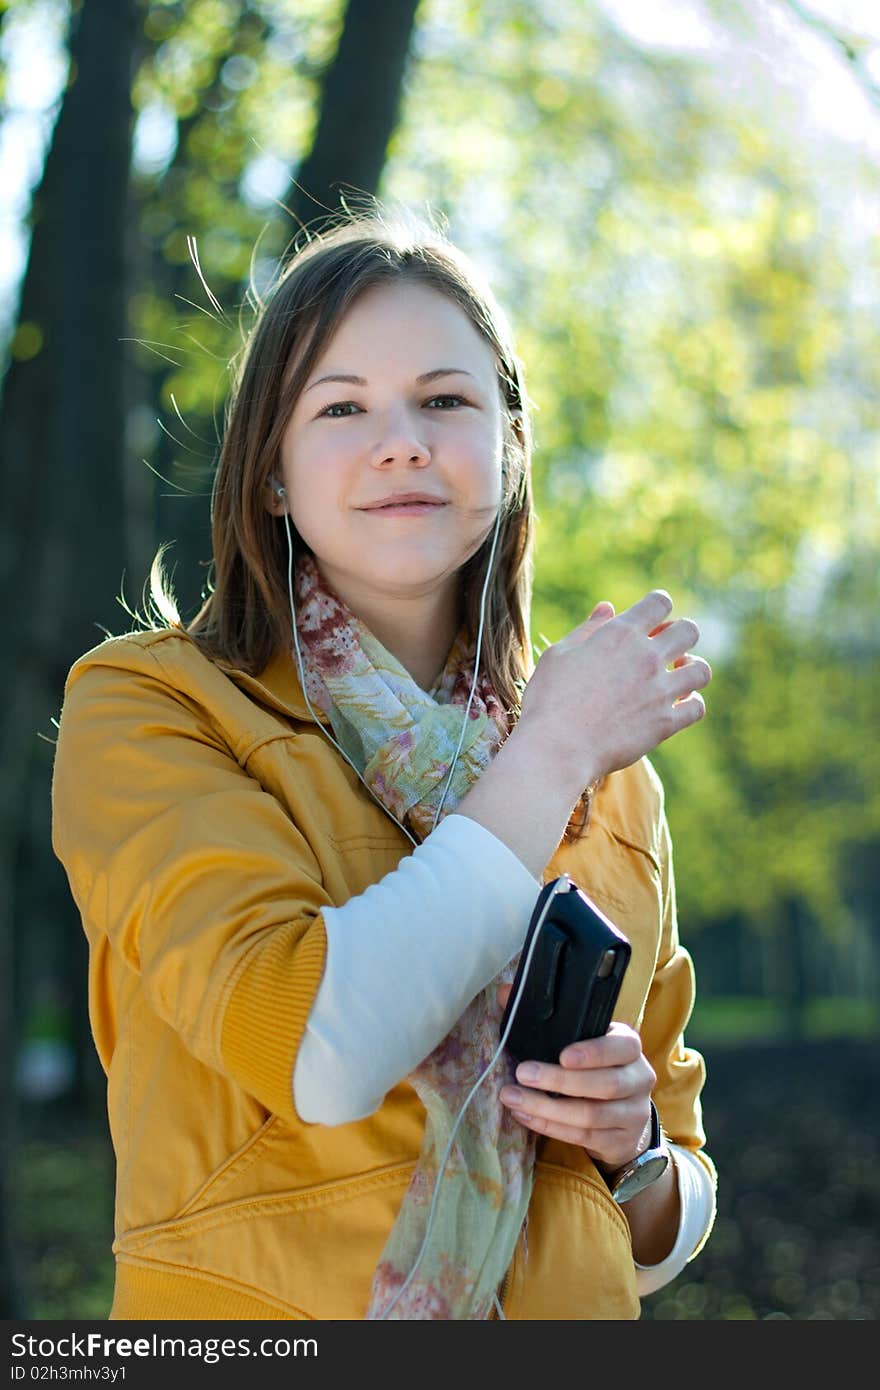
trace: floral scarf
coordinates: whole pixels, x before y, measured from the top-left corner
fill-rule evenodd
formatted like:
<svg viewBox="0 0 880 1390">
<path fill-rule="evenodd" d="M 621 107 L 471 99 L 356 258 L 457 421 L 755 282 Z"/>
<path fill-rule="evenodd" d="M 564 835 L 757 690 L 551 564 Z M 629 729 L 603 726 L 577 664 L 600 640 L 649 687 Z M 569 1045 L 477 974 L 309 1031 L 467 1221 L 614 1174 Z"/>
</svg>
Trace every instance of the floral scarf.
<svg viewBox="0 0 880 1390">
<path fill-rule="evenodd" d="M 458 743 L 473 678 L 474 650 L 458 633 L 436 685 L 427 693 L 325 583 L 312 556 L 306 554 L 297 564 L 297 622 L 308 698 L 328 715 L 337 739 L 377 798 L 421 840 L 430 833 Z M 490 1315 L 495 1291 L 508 1269 L 532 1191 L 535 1136 L 516 1121 L 498 1099 L 501 1088 L 514 1079 L 509 1055 L 504 1051 L 468 1105 L 442 1174 L 429 1242 L 416 1273 L 388 1316 L 397 1319 L 485 1319 Z M 515 958 L 466 1008 L 453 1029 L 407 1078 L 427 1110 L 424 1141 L 407 1191 L 374 1275 L 366 1319 L 381 1319 L 404 1284 L 421 1250 L 439 1168 L 459 1111 L 497 1049 L 502 1011 L 496 996 L 497 986 L 514 979 Z M 491 761 L 509 731 L 508 719 L 488 679 L 479 678 L 454 775 L 440 817 L 452 811 Z"/>
</svg>

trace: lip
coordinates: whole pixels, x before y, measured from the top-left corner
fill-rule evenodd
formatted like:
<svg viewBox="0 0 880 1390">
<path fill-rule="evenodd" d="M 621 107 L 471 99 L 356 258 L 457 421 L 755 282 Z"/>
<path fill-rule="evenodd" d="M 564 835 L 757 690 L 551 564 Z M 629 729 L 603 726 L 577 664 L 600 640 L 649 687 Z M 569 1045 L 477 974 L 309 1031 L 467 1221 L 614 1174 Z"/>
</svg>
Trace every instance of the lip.
<svg viewBox="0 0 880 1390">
<path fill-rule="evenodd" d="M 417 492 L 406 492 L 393 494 L 366 505 L 358 510 L 375 510 L 383 508 L 394 508 L 417 504 L 429 505 L 437 507 L 446 506 L 446 500 L 434 495 Z"/>
</svg>

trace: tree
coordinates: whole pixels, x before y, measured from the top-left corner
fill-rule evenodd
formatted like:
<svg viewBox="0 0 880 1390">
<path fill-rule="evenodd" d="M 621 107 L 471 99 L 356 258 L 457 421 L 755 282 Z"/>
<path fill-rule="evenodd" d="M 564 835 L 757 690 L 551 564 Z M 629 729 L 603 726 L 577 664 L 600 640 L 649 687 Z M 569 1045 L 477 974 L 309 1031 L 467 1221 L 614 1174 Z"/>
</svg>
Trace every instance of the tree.
<svg viewBox="0 0 880 1390">
<path fill-rule="evenodd" d="M 119 445 L 125 425 L 121 358 L 114 346 L 124 334 L 124 273 L 122 251 L 131 122 L 130 83 L 136 7 L 132 0 L 107 8 L 97 0 L 86 0 L 71 19 L 70 78 L 33 210 L 31 247 L 21 295 L 18 341 L 27 352 L 13 359 L 6 375 L 0 421 L 2 483 L 4 499 L 2 598 L 8 624 L 13 681 L 3 711 L 2 869 L 0 873 L 0 935 L 9 968 L 2 972 L 4 1042 L 13 1037 L 12 942 L 28 937 L 27 906 L 39 913 L 42 934 L 54 938 L 76 994 L 84 989 L 82 944 L 70 936 L 66 884 L 49 846 L 48 783 L 51 761 L 49 745 L 37 739 L 56 707 L 69 647 L 94 645 L 94 619 L 105 612 L 122 554 L 118 519 L 123 505 Z M 13 1046 L 4 1047 L 2 1110 L 10 1119 L 4 1155 L 14 1132 Z M 93 538 L 86 564 L 80 542 L 85 533 Z M 23 864 L 34 877 L 27 883 L 17 873 Z"/>
</svg>

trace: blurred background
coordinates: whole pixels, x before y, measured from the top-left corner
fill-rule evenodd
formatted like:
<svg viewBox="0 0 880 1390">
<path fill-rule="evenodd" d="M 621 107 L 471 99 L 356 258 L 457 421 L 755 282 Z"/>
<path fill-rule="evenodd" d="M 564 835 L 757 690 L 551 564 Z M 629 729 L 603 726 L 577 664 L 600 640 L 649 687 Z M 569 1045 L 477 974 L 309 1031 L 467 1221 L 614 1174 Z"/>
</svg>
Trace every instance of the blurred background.
<svg viewBox="0 0 880 1390">
<path fill-rule="evenodd" d="M 130 630 L 155 550 L 163 542 L 184 619 L 194 615 L 210 577 L 209 494 L 232 355 L 299 228 L 371 192 L 438 218 L 487 275 L 513 322 L 534 408 L 538 542 L 532 636 L 538 648 L 565 635 L 603 597 L 621 609 L 660 585 L 703 630 L 699 650 L 714 666 L 706 721 L 652 755 L 667 787 L 682 935 L 695 960 L 700 993 L 687 1038 L 706 1055 L 705 1125 L 720 1174 L 718 1225 L 704 1253 L 673 1284 L 644 1302 L 645 1319 L 875 1319 L 880 1311 L 880 1051 L 880 729 L 878 725 L 878 512 L 880 396 L 880 6 L 872 0 L 83 0 L 9 0 L 0 6 L 0 468 L 0 571 L 8 660 L 2 707 L 2 826 L 0 837 L 0 1313 L 7 1318 L 105 1318 L 112 1294 L 113 1170 L 101 1074 L 87 1024 L 85 937 L 49 836 L 54 729 L 70 664 L 107 634 Z"/>
</svg>

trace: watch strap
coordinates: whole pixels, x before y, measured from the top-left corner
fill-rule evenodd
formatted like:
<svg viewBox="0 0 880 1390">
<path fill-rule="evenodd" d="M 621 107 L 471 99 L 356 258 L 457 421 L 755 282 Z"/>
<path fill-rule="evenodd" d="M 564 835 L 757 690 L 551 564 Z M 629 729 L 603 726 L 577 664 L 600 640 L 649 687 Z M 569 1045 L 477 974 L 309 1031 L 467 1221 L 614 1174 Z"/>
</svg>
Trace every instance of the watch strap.
<svg viewBox="0 0 880 1390">
<path fill-rule="evenodd" d="M 650 1100 L 650 1134 L 647 1148 L 627 1163 L 611 1173 L 604 1176 L 615 1202 L 622 1204 L 662 1176 L 670 1161 L 670 1152 L 664 1136 L 655 1104 Z"/>
</svg>

